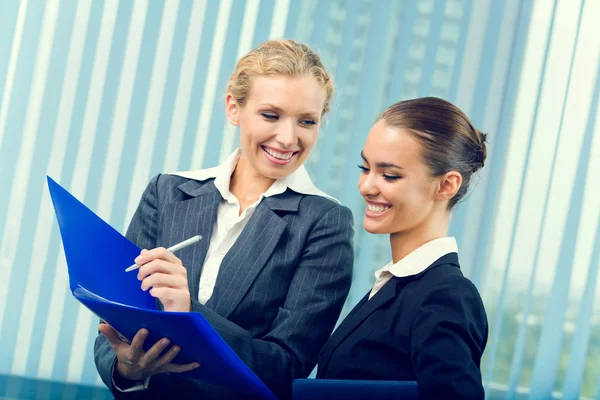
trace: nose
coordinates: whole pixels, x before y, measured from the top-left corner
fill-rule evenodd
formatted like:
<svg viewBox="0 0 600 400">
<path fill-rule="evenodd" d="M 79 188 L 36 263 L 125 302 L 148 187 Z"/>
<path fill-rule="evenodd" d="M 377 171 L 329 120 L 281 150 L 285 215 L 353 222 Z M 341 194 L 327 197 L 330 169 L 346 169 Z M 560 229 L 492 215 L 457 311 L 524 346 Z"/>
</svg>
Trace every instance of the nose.
<svg viewBox="0 0 600 400">
<path fill-rule="evenodd" d="M 370 172 L 368 173 L 361 173 L 358 183 L 359 189 L 360 194 L 364 197 L 372 197 L 378 195 L 379 191 L 377 187 L 376 176 Z"/>
<path fill-rule="evenodd" d="M 276 138 L 278 142 L 282 147 L 287 148 L 294 148 L 298 141 L 298 137 L 297 133 L 293 124 L 289 122 L 280 124 Z"/>
</svg>

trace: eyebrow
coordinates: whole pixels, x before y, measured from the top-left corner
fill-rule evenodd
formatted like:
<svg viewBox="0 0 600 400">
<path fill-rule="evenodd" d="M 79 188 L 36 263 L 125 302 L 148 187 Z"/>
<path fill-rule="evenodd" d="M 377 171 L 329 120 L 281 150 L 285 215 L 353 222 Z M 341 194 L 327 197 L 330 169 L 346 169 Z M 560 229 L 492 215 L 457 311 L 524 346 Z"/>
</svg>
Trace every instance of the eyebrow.
<svg viewBox="0 0 600 400">
<path fill-rule="evenodd" d="M 259 106 L 266 106 L 272 108 L 276 111 L 284 111 L 281 108 L 271 103 L 260 103 Z"/>
<path fill-rule="evenodd" d="M 391 168 L 404 169 L 404 168 L 395 164 L 386 162 L 378 162 L 375 164 L 377 168 L 385 169 L 387 168 Z M 361 151 L 361 157 L 364 161 L 368 163 L 368 162 L 365 156 L 364 155 L 363 151 Z"/>
<path fill-rule="evenodd" d="M 259 106 L 266 106 L 271 108 L 278 112 L 283 112 L 284 110 L 280 107 L 268 102 L 264 102 L 266 103 L 260 103 Z M 308 112 L 299 113 L 299 115 L 312 117 L 318 119 L 318 118 L 320 114 L 318 111 L 306 111 Z"/>
</svg>

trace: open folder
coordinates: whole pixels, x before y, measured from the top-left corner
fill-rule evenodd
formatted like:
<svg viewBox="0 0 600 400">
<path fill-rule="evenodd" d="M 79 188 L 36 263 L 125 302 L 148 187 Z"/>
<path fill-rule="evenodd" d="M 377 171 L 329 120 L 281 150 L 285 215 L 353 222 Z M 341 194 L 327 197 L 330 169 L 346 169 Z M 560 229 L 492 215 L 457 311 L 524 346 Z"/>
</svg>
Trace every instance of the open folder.
<svg viewBox="0 0 600 400">
<path fill-rule="evenodd" d="M 199 361 L 200 366 L 184 376 L 226 387 L 262 399 L 276 400 L 277 398 L 224 341 L 200 313 L 165 312 L 158 309 L 154 298 L 147 292 L 142 291 L 135 272 L 124 272 L 139 254 L 140 249 L 99 217 L 48 176 L 48 185 L 59 225 L 66 257 L 71 291 L 75 298 L 93 313 L 116 329 L 125 338 L 131 341 L 140 328 L 147 328 L 150 333 L 144 345 L 146 350 L 163 337 L 169 338 L 171 342 L 181 347 L 181 352 L 173 362 L 181 364 Z"/>
</svg>

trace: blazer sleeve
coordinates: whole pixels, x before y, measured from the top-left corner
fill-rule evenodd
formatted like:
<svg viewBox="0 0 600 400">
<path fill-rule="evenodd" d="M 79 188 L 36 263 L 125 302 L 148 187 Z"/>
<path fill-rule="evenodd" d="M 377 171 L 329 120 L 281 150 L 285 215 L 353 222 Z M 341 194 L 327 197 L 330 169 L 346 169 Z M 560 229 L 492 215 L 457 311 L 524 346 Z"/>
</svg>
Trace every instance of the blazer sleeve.
<svg viewBox="0 0 600 400">
<path fill-rule="evenodd" d="M 316 364 L 318 353 L 331 333 L 338 318 L 350 287 L 353 264 L 353 240 L 352 216 L 350 210 L 336 204 L 320 218 L 312 230 L 305 244 L 303 254 L 289 287 L 288 294 L 269 331 L 263 337 L 255 338 L 247 331 L 201 304 L 196 299 L 192 299 L 193 311 L 202 313 L 226 342 L 275 394 L 281 398 L 290 398 L 292 382 L 296 378 L 307 377 Z"/>
<path fill-rule="evenodd" d="M 411 339 L 411 359 L 418 381 L 420 399 L 485 399 L 480 368 L 480 361 L 486 344 L 488 331 L 487 319 L 481 299 L 474 285 L 464 277 L 457 275 L 451 275 L 445 277 L 429 291 L 419 306 L 417 315 L 413 323 Z"/>
<path fill-rule="evenodd" d="M 150 249 L 156 247 L 156 242 L 158 222 L 158 193 L 157 189 L 159 174 L 150 181 L 144 192 L 127 231 L 126 237 L 140 248 L 145 248 Z M 114 387 L 112 379 L 114 367 L 116 363 L 116 355 L 112 349 L 108 341 L 104 335 L 100 334 L 96 338 L 94 346 L 94 356 L 96 367 L 103 382 L 111 391 L 117 399 L 133 399 L 142 396 L 141 392 L 121 392 Z"/>
</svg>

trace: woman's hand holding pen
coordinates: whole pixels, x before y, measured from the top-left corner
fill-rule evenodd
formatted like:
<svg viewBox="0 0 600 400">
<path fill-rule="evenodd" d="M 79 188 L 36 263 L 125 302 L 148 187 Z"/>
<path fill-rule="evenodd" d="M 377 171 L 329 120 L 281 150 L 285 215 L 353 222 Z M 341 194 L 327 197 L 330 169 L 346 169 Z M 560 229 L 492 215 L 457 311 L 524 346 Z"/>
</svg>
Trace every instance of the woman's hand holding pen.
<svg viewBox="0 0 600 400">
<path fill-rule="evenodd" d="M 181 260 L 172 253 L 163 247 L 150 250 L 143 249 L 141 253 L 135 260 L 136 264 L 141 265 L 138 271 L 138 279 L 142 281 L 141 289 L 145 291 L 150 289 L 150 294 L 154 297 L 159 299 L 163 305 L 165 311 L 178 312 L 189 312 L 191 309 L 191 301 L 187 277 L 187 270 L 182 264 Z"/>
<path fill-rule="evenodd" d="M 165 353 L 165 349 L 170 345 L 170 341 L 164 337 L 156 343 L 145 353 L 143 349 L 143 344 L 149 333 L 146 329 L 139 330 L 130 344 L 122 340 L 119 336 L 118 332 L 108 324 L 101 323 L 98 328 L 108 340 L 117 357 L 117 363 L 115 367 L 116 373 L 126 379 L 135 381 L 142 380 L 155 374 L 168 372 L 179 373 L 190 371 L 198 367 L 199 363 L 192 363 L 181 365 L 170 363 L 176 357 L 180 350 L 179 346 L 174 346 Z"/>
</svg>

